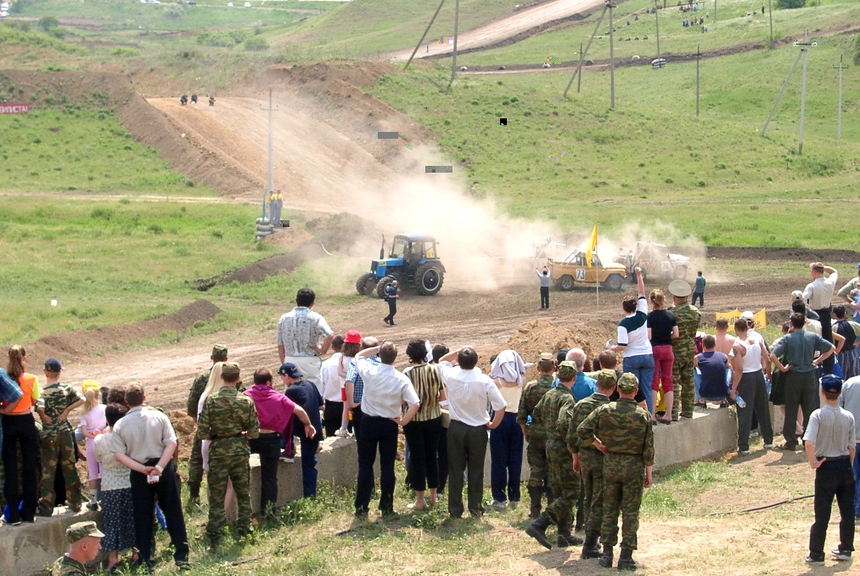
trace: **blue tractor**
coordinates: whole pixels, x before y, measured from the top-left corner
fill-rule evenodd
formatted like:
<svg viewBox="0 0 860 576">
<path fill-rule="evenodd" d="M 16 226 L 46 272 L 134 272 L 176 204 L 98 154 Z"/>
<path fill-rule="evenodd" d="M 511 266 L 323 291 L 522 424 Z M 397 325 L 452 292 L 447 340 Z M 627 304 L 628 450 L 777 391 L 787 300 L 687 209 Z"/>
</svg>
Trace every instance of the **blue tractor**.
<svg viewBox="0 0 860 576">
<path fill-rule="evenodd" d="M 444 279 L 445 269 L 437 255 L 435 238 L 421 235 L 401 234 L 394 237 L 389 257 L 385 258 L 385 237 L 383 237 L 379 258 L 372 261 L 370 272 L 364 274 L 356 281 L 356 290 L 363 295 L 370 295 L 374 293 L 380 298 L 384 298 L 387 286 L 395 279 L 401 287 L 412 286 L 419 295 L 426 296 L 435 295 L 441 289 Z"/>
</svg>

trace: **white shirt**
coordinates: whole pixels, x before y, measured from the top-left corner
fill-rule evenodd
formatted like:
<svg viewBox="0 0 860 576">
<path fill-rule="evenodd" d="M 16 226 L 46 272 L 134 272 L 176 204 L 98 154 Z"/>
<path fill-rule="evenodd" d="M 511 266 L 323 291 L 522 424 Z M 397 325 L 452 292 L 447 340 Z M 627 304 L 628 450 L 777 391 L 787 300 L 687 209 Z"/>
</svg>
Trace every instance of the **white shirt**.
<svg viewBox="0 0 860 576">
<path fill-rule="evenodd" d="M 106 491 L 131 488 L 129 473 L 129 469 L 124 465 L 117 461 L 112 450 L 112 445 L 113 431 L 98 435 L 94 440 L 94 448 L 95 456 L 101 465 L 101 490 Z"/>
<path fill-rule="evenodd" d="M 298 306 L 281 317 L 278 324 L 277 344 L 285 346 L 285 355 L 294 357 L 311 356 L 316 356 L 315 348 L 319 345 L 319 338 L 325 339 L 333 333 L 323 316 L 306 307 Z"/>
<path fill-rule="evenodd" d="M 516 382 L 520 389 L 525 385 L 524 376 L 526 372 L 526 367 L 520 355 L 515 350 L 504 350 L 498 354 L 496 358 L 492 363 L 490 373 L 491 379 L 500 378 L 508 382 Z"/>
<path fill-rule="evenodd" d="M 112 436 L 111 447 L 112 452 L 124 454 L 140 463 L 161 457 L 167 445 L 178 440 L 168 416 L 161 411 L 143 406 L 139 406 L 130 409 L 125 416 L 118 421 L 114 427 Z"/>
<path fill-rule="evenodd" d="M 826 457 L 835 458 L 848 455 L 850 450 L 856 444 L 855 422 L 852 413 L 843 408 L 826 405 L 812 412 L 807 429 L 803 437 L 804 441 L 813 443 L 816 458 Z"/>
<path fill-rule="evenodd" d="M 483 426 L 491 422 L 487 408 L 488 404 L 496 411 L 505 410 L 506 403 L 494 382 L 477 367 L 470 370 L 465 370 L 459 367 L 454 367 L 450 362 L 444 361 L 439 364 L 439 369 L 448 391 L 449 411 L 450 419 L 471 426 Z"/>
<path fill-rule="evenodd" d="M 361 408 L 362 414 L 383 418 L 398 418 L 401 414 L 401 406 L 405 403 L 410 406 L 420 401 L 410 379 L 390 365 L 374 363 L 363 357 L 358 357 L 356 361 L 356 368 L 364 383 L 364 390 Z"/>
<path fill-rule="evenodd" d="M 814 333 L 821 337 L 822 334 L 822 328 L 820 322 L 815 320 L 807 319 L 804 325 L 804 331 Z"/>
<path fill-rule="evenodd" d="M 643 356 L 652 354 L 652 348 L 647 335 L 647 321 L 648 305 L 647 300 L 643 297 L 639 297 L 637 301 L 637 307 L 636 312 L 625 317 L 619 324 L 617 334 L 617 341 L 619 345 L 625 346 L 624 357 Z"/>
<path fill-rule="evenodd" d="M 860 376 L 856 376 L 847 380 L 843 383 L 842 392 L 839 401 L 840 406 L 852 413 L 855 419 L 855 424 L 860 421 Z M 860 426 L 856 426 L 856 442 L 860 444 Z"/>
<path fill-rule="evenodd" d="M 320 377 L 323 389 L 321 394 L 325 400 L 332 402 L 343 402 L 341 390 L 344 386 L 344 380 L 338 375 L 338 366 L 343 353 L 335 353 L 328 359 L 322 363 L 320 371 Z"/>
<path fill-rule="evenodd" d="M 815 279 L 806 286 L 803 292 L 803 298 L 813 310 L 818 310 L 826 308 L 831 305 L 832 298 L 838 278 L 838 273 L 835 271 L 826 278 L 820 277 Z"/>
</svg>

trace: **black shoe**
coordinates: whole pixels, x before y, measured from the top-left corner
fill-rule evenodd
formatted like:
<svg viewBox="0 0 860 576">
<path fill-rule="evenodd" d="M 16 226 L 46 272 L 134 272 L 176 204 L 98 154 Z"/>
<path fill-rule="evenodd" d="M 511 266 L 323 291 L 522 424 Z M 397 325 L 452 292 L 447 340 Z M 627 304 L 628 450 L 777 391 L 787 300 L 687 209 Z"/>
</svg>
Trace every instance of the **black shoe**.
<svg viewBox="0 0 860 576">
<path fill-rule="evenodd" d="M 805 562 L 808 564 L 820 565 L 824 565 L 825 559 L 823 555 L 819 556 L 814 556 L 810 554 L 806 557 Z"/>
<path fill-rule="evenodd" d="M 598 564 L 602 567 L 607 568 L 611 568 L 613 561 L 613 547 L 608 545 L 603 545 L 603 553 L 600 555 Z"/>
<path fill-rule="evenodd" d="M 851 559 L 852 552 L 847 550 L 843 550 L 840 546 L 838 549 L 831 551 L 831 555 L 835 560 L 840 561 L 847 561 Z"/>
<path fill-rule="evenodd" d="M 630 549 L 623 549 L 622 547 L 617 567 L 620 570 L 631 570 L 635 571 L 637 568 L 636 562 L 633 560 L 632 555 L 633 551 Z"/>
<path fill-rule="evenodd" d="M 582 559 L 592 559 L 601 557 L 601 551 L 597 544 L 598 536 L 587 536 L 583 545 L 581 556 Z"/>
<path fill-rule="evenodd" d="M 365 521 L 368 519 L 368 511 L 365 509 L 356 509 L 355 513 L 354 514 L 355 518 Z"/>
<path fill-rule="evenodd" d="M 583 544 L 583 540 L 580 538 L 569 533 L 565 534 L 559 533 L 557 537 L 557 547 L 562 548 L 573 546 L 578 546 Z"/>
<path fill-rule="evenodd" d="M 526 528 L 525 533 L 537 541 L 548 550 L 552 550 L 552 545 L 546 536 L 546 530 L 552 522 L 544 515 L 540 515 L 535 521 Z"/>
</svg>

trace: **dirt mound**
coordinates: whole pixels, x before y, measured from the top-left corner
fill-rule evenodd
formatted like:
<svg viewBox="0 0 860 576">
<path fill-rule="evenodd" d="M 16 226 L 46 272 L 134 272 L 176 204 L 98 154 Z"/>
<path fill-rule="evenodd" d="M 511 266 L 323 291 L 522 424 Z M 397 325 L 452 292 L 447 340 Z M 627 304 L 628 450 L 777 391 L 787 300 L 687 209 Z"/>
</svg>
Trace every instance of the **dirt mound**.
<svg viewBox="0 0 860 576">
<path fill-rule="evenodd" d="M 180 460 L 186 460 L 190 457 L 193 440 L 196 430 L 196 421 L 183 410 L 170 410 L 167 414 L 173 426 L 178 438 L 179 454 Z"/>
<path fill-rule="evenodd" d="M 28 356 L 38 360 L 53 356 L 59 357 L 65 360 L 78 359 L 94 355 L 117 346 L 122 346 L 143 339 L 160 337 L 166 332 L 184 332 L 194 327 L 196 323 L 208 321 L 222 311 L 209 301 L 200 299 L 174 313 L 131 324 L 105 327 L 92 330 L 78 331 L 47 336 L 27 346 Z"/>
<path fill-rule="evenodd" d="M 525 362 L 536 362 L 541 352 L 550 352 L 554 354 L 561 348 L 582 348 L 590 359 L 603 350 L 603 342 L 595 341 L 594 335 L 609 333 L 616 326 L 610 322 L 595 322 L 591 324 L 579 324 L 574 327 L 561 326 L 550 320 L 531 320 L 520 324 L 516 332 L 512 334 L 505 345 L 493 350 L 486 356 L 482 356 L 479 365 L 488 374 L 490 367 L 490 355 L 499 353 L 503 350 L 512 349 L 518 352 Z M 536 368 L 530 368 L 527 373 L 526 378 L 530 380 L 537 378 Z"/>
<path fill-rule="evenodd" d="M 234 282 L 244 283 L 261 281 L 270 276 L 290 272 L 302 264 L 318 258 L 324 258 L 330 253 L 358 255 L 366 255 L 366 251 L 355 253 L 356 247 L 363 244 L 369 237 L 378 237 L 379 233 L 373 225 L 356 216 L 345 214 L 339 214 L 328 217 L 320 218 L 308 222 L 306 228 L 308 232 L 315 235 L 301 244 L 291 252 L 276 255 L 253 263 L 238 269 L 209 278 L 197 280 L 198 290 L 205 291 L 214 286 Z M 274 236 L 291 234 L 289 230 L 278 231 Z"/>
</svg>

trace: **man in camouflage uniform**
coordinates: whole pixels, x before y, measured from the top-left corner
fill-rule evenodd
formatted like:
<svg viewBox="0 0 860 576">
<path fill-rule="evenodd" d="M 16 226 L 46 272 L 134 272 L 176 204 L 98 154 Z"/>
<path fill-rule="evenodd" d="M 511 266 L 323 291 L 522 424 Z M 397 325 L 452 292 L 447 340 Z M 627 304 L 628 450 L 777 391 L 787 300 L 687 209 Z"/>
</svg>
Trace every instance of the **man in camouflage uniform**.
<svg viewBox="0 0 860 576">
<path fill-rule="evenodd" d="M 201 448 L 201 440 L 196 433 L 193 439 L 191 452 L 189 460 L 189 473 L 188 484 L 191 503 L 198 503 L 200 488 L 203 477 L 203 466 Z M 207 385 L 212 369 L 211 365 L 208 370 L 202 372 L 195 378 L 190 391 L 187 403 L 187 414 L 197 421 L 198 415 L 198 406 L 200 398 Z M 228 352 L 226 347 L 222 345 L 214 345 L 210 358 L 213 363 L 226 362 L 228 358 Z"/>
<path fill-rule="evenodd" d="M 673 376 L 675 389 L 674 402 L 671 408 L 673 422 L 677 421 L 679 417 L 689 418 L 693 417 L 695 397 L 694 380 L 694 361 L 696 353 L 695 340 L 696 333 L 701 323 L 701 314 L 698 309 L 691 305 L 688 300 L 692 290 L 689 284 L 683 280 L 672 280 L 668 288 L 673 297 L 674 306 L 669 310 L 674 314 L 679 330 L 679 337 L 672 340 L 674 357 Z"/>
<path fill-rule="evenodd" d="M 44 373 L 48 381 L 42 392 L 43 412 L 49 420 L 43 421 L 40 440 L 42 475 L 41 479 L 39 505 L 36 515 L 48 517 L 52 516 L 56 495 L 54 490 L 55 476 L 59 465 L 63 475 L 66 489 L 66 499 L 72 511 L 76 512 L 80 511 L 82 502 L 82 486 L 76 467 L 74 434 L 68 419 L 69 413 L 83 404 L 85 399 L 77 390 L 59 382 L 62 365 L 57 358 L 50 358 L 45 362 Z"/>
<path fill-rule="evenodd" d="M 51 568 L 50 576 L 87 576 L 85 565 L 93 561 L 98 556 L 101 549 L 101 539 L 105 536 L 98 528 L 94 521 L 77 522 L 69 526 L 66 531 L 66 536 L 70 545 L 69 552 L 57 560 Z"/>
<path fill-rule="evenodd" d="M 592 445 L 605 454 L 603 472 L 603 514 L 600 539 L 603 545 L 603 552 L 598 563 L 603 567 L 612 567 L 613 548 L 618 538 L 618 516 L 620 511 L 623 521 L 621 547 L 621 553 L 618 564 L 619 569 L 636 570 L 636 565 L 631 555 L 637 547 L 637 534 L 639 522 L 639 511 L 644 487 L 650 487 L 652 480 L 652 468 L 654 457 L 653 433 L 650 414 L 636 404 L 634 399 L 639 383 L 634 374 L 624 373 L 618 382 L 619 399 L 599 407 L 587 417 L 577 429 L 581 446 Z"/>
<path fill-rule="evenodd" d="M 517 422 L 522 429 L 525 439 L 528 443 L 527 450 L 527 458 L 530 468 L 530 473 L 527 485 L 527 489 L 530 500 L 530 518 L 535 519 L 539 518 L 542 507 L 541 499 L 546 471 L 546 435 L 541 425 L 535 420 L 534 409 L 545 394 L 552 388 L 555 359 L 551 353 L 541 353 L 537 366 L 539 376 L 537 380 L 527 383 L 521 396 L 517 416 Z"/>
<path fill-rule="evenodd" d="M 229 479 L 232 483 L 238 506 L 237 533 L 242 537 L 251 533 L 250 468 L 249 460 L 250 450 L 248 440 L 259 436 L 259 422 L 253 400 L 244 394 L 239 394 L 237 387 L 240 382 L 240 370 L 238 364 L 228 361 L 222 368 L 223 385 L 217 392 L 206 399 L 198 424 L 198 433 L 201 438 L 212 440 L 209 456 L 208 484 L 209 488 L 209 515 L 206 531 L 210 541 L 210 548 L 215 549 L 219 545 L 226 522 L 224 503 Z"/>
<path fill-rule="evenodd" d="M 603 369 L 596 373 L 597 392 L 579 401 L 571 411 L 570 423 L 567 427 L 566 441 L 573 455 L 573 468 L 580 473 L 584 494 L 583 506 L 585 513 L 585 541 L 582 552 L 582 559 L 597 558 L 601 555 L 598 543 L 603 515 L 603 476 L 604 454 L 591 444 L 583 445 L 579 438 L 578 427 L 590 414 L 600 407 L 610 402 L 609 397 L 615 389 L 617 375 L 613 369 Z"/>
<path fill-rule="evenodd" d="M 572 456 L 566 443 L 567 427 L 570 423 L 570 411 L 575 404 L 571 390 L 576 380 L 577 372 L 576 364 L 571 361 L 564 361 L 558 367 L 557 374 L 560 384 L 545 394 L 534 409 L 535 418 L 546 431 L 546 451 L 548 463 L 551 489 L 555 498 L 538 518 L 526 529 L 526 533 L 548 549 L 553 548 L 545 533 L 548 526 L 554 524 L 558 526 L 557 547 L 582 544 L 582 540 L 571 535 L 572 511 L 579 495 L 579 477 L 572 469 Z"/>
</svg>

